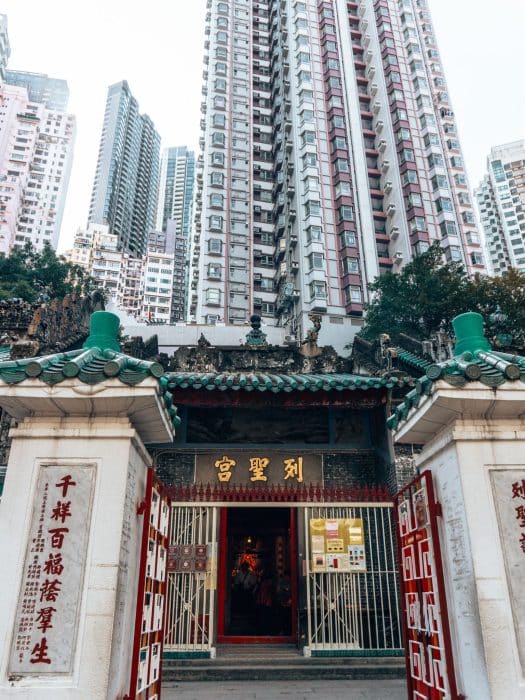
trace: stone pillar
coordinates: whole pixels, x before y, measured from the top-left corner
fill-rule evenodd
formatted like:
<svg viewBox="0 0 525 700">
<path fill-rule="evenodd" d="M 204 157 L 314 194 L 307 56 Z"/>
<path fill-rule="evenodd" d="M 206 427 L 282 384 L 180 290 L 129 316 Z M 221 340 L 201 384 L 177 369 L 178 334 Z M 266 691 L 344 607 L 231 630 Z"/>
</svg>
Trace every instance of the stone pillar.
<svg viewBox="0 0 525 700">
<path fill-rule="evenodd" d="M 424 448 L 416 460 L 419 471 L 430 470 L 433 474 L 436 496 L 442 507 L 439 528 L 458 691 L 473 700 L 517 700 L 525 697 L 525 385 L 520 378 L 520 360 L 494 353 L 480 332 L 476 338 L 469 318 L 460 320 L 469 327 L 466 331 L 456 324 L 458 340 L 453 377 L 443 381 L 445 366 L 435 366 L 429 374 L 438 377 L 430 389 L 427 378 L 421 381 L 423 393 L 411 398 L 395 419 L 396 441 L 423 444 Z"/>
<path fill-rule="evenodd" d="M 162 399 L 158 378 L 148 376 L 143 362 L 144 379 L 130 386 L 120 381 L 117 371 L 129 361 L 137 371 L 136 362 L 107 348 L 106 341 L 92 332 L 93 341 L 82 355 L 71 354 L 69 376 L 73 376 L 77 365 L 86 373 L 98 371 L 101 359 L 107 362 L 107 375 L 100 381 L 87 384 L 75 376 L 49 386 L 42 377 L 28 378 L 15 385 L 3 383 L 0 363 L 0 404 L 21 422 L 12 432 L 12 444 L 0 513 L 0 589 L 3 595 L 0 610 L 0 697 L 34 700 L 97 700 L 121 698 L 128 694 L 137 596 L 142 517 L 136 510 L 144 497 L 146 471 L 151 462 L 143 440 L 168 441 L 172 438 L 170 417 Z"/>
</svg>

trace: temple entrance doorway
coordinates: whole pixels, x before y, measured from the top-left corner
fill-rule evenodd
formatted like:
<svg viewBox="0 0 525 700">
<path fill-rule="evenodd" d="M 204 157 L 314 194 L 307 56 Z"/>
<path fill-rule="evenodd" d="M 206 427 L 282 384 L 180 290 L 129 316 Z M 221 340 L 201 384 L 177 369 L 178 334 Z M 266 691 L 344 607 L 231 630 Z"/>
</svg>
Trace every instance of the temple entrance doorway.
<svg viewBox="0 0 525 700">
<path fill-rule="evenodd" d="M 218 641 L 231 643 L 240 642 L 289 643 L 296 640 L 296 610 L 297 590 L 295 509 L 267 507 L 231 507 L 224 510 L 221 520 L 219 584 Z"/>
</svg>

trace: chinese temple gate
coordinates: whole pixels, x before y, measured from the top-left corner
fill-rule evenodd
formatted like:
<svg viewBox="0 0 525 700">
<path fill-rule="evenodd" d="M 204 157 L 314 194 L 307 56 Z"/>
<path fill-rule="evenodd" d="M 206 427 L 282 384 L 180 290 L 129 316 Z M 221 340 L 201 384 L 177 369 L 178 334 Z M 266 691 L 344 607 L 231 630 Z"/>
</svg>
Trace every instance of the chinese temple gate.
<svg viewBox="0 0 525 700">
<path fill-rule="evenodd" d="M 168 656 L 215 655 L 218 644 L 229 643 L 293 643 L 306 655 L 402 655 L 402 641 L 392 499 L 397 484 L 385 424 L 389 391 L 404 380 L 363 377 L 344 372 L 204 372 L 172 371 L 165 375 L 182 423 L 174 445 L 152 445 L 157 472 L 172 494 L 172 523 L 168 569 L 168 595 L 165 651 Z M 261 365 L 269 360 L 260 349 L 246 352 Z"/>
</svg>

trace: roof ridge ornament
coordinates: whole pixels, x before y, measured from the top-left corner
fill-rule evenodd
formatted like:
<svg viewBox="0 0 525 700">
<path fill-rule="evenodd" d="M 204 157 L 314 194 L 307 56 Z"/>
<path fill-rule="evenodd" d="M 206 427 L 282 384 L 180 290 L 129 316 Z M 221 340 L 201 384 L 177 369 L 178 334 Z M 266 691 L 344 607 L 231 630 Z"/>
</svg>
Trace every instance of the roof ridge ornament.
<svg viewBox="0 0 525 700">
<path fill-rule="evenodd" d="M 491 351 L 492 347 L 489 341 L 485 336 L 483 330 L 483 318 L 481 314 L 474 312 L 467 312 L 457 316 L 452 320 L 456 341 L 453 352 L 455 357 L 468 353 L 475 357 L 478 351 Z"/>
<path fill-rule="evenodd" d="M 86 349 L 93 348 L 97 348 L 101 350 L 112 350 L 116 352 L 122 352 L 118 340 L 118 333 L 120 325 L 119 317 L 113 313 L 105 311 L 95 311 L 90 318 L 90 334 L 82 347 Z"/>
<path fill-rule="evenodd" d="M 252 314 L 250 320 L 251 330 L 247 333 L 246 340 L 246 345 L 253 347 L 263 347 L 267 346 L 266 335 L 261 329 L 261 317 L 256 314 Z"/>
</svg>

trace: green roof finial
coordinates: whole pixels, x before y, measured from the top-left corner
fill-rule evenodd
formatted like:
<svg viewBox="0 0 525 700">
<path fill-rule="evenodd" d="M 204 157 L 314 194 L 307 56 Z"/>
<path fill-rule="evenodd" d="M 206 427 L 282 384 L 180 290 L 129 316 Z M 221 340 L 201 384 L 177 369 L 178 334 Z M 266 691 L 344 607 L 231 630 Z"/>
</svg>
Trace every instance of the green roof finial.
<svg viewBox="0 0 525 700">
<path fill-rule="evenodd" d="M 467 312 L 455 317 L 452 322 L 456 338 L 456 343 L 454 349 L 454 356 L 459 356 L 466 352 L 472 353 L 474 356 L 477 351 L 489 351 L 492 349 L 490 344 L 483 332 L 483 318 L 479 313 L 471 312 Z"/>
<path fill-rule="evenodd" d="M 97 348 L 101 350 L 112 350 L 119 353 L 121 349 L 117 339 L 120 322 L 118 316 L 110 312 L 102 311 L 96 311 L 91 315 L 90 322 L 90 334 L 83 346 L 85 349 L 93 348 Z"/>
</svg>

